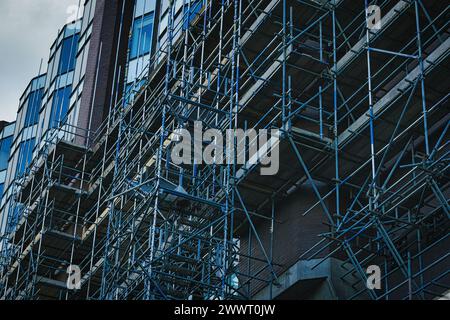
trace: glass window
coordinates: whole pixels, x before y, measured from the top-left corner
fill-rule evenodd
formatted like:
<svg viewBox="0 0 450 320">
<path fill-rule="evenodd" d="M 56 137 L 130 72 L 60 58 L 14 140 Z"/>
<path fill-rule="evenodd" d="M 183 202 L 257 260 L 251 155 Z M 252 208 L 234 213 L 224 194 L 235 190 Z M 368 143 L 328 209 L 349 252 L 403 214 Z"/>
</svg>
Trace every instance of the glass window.
<svg viewBox="0 0 450 320">
<path fill-rule="evenodd" d="M 1 199 L 3 195 L 4 185 L 2 182 L 0 185 L 0 199 Z"/>
<path fill-rule="evenodd" d="M 94 7 L 95 9 L 95 1 L 89 1 L 89 2 L 85 4 L 83 11 L 83 19 L 82 23 L 81 34 L 85 34 L 84 33 L 86 30 L 91 17 L 94 14 L 91 14 L 91 12 L 95 11 L 90 8 Z"/>
<path fill-rule="evenodd" d="M 7 126 L 3 129 L 3 135 L 4 137 L 9 136 L 14 134 L 15 128 L 15 123 L 11 124 Z"/>
<path fill-rule="evenodd" d="M 20 146 L 18 163 L 16 173 L 16 177 L 21 176 L 25 173 L 31 164 L 33 152 L 33 149 L 35 145 L 35 138 L 22 142 Z"/>
<path fill-rule="evenodd" d="M 58 73 L 63 74 L 74 70 L 75 63 L 78 46 L 78 40 L 79 36 L 78 34 L 71 37 L 67 38 L 63 40 L 62 44 L 61 53 L 61 57 L 59 63 L 59 69 Z"/>
<path fill-rule="evenodd" d="M 50 120 L 50 125 L 49 123 L 50 128 L 56 128 L 61 126 L 61 124 L 65 122 L 69 106 L 70 98 L 72 91 L 72 86 L 67 87 L 62 89 L 57 90 L 53 97 L 51 113 Z"/>
<path fill-rule="evenodd" d="M 202 1 L 197 1 L 196 3 L 192 3 L 189 9 L 189 4 L 186 4 L 185 6 L 184 25 L 184 29 L 187 29 L 191 23 L 197 16 L 200 12 L 203 6 Z"/>
<path fill-rule="evenodd" d="M 133 59 L 150 53 L 152 40 L 153 26 L 154 19 L 153 12 L 143 17 L 137 18 L 134 23 L 133 29 L 130 46 L 130 59 Z"/>
<path fill-rule="evenodd" d="M 135 6 L 135 17 L 138 17 L 155 10 L 156 1 L 152 0 L 137 0 Z"/>
<path fill-rule="evenodd" d="M 37 124 L 39 116 L 39 112 L 42 100 L 43 93 L 43 89 L 35 91 L 34 91 L 29 95 L 28 100 L 28 105 L 25 120 L 24 126 L 27 127 Z"/>
<path fill-rule="evenodd" d="M 10 154 L 10 151 L 13 140 L 13 136 L 10 136 L 10 137 L 0 140 L 0 171 L 6 170 L 8 166 L 8 162 Z"/>
<path fill-rule="evenodd" d="M 140 80 L 135 83 L 130 83 L 126 85 L 125 92 L 125 98 L 126 104 L 130 104 L 133 100 L 136 93 L 146 84 L 146 80 L 144 79 Z"/>
</svg>

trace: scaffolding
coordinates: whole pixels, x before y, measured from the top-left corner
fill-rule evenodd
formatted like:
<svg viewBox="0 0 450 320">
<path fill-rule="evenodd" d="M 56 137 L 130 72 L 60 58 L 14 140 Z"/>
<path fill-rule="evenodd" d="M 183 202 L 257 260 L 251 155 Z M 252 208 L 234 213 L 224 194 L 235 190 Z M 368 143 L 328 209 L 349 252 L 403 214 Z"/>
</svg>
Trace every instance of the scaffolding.
<svg viewBox="0 0 450 320">
<path fill-rule="evenodd" d="M 277 224 L 277 205 L 307 183 L 317 201 L 300 216 L 319 209 L 329 231 L 318 235 L 319 241 L 297 258 L 320 264 L 333 256 L 348 270 L 341 280 L 351 282 L 354 290 L 349 298 L 396 299 L 427 299 L 439 297 L 450 288 L 448 174 L 449 85 L 447 79 L 450 49 L 449 6 L 442 1 L 376 1 L 383 15 L 378 28 L 368 28 L 369 4 L 343 0 L 202 0 L 202 10 L 193 18 L 191 1 L 183 1 L 182 18 L 170 1 L 167 36 L 131 91 L 117 103 L 99 129 L 91 131 L 64 125 L 48 137 L 28 176 L 16 183 L 7 233 L 2 245 L 3 263 L 0 270 L 1 295 L 2 299 L 251 299 L 262 289 L 280 286 L 278 278 L 286 269 L 274 250 L 274 230 Z M 175 165 L 170 156 L 180 128 L 193 132 L 198 121 L 204 128 L 220 130 L 246 128 L 279 130 L 280 170 L 275 176 L 260 176 L 261 163 L 207 165 L 200 163 Z M 382 290 L 368 290 L 366 269 L 372 265 L 383 267 Z M 73 291 L 66 289 L 67 268 L 75 264 L 81 269 L 81 290 Z M 88 142 L 79 146 L 77 136 Z"/>
</svg>

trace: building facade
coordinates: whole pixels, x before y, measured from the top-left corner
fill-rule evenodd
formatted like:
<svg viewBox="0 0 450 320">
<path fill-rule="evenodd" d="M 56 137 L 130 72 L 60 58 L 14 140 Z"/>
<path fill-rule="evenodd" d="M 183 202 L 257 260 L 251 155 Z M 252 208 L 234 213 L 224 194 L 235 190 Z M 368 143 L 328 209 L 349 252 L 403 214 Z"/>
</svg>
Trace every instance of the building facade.
<svg viewBox="0 0 450 320">
<path fill-rule="evenodd" d="M 7 123 L 5 122 L 0 124 L 0 200 L 2 197 L 6 180 L 6 175 L 8 167 L 9 160 L 11 152 L 11 147 L 13 142 L 14 132 L 15 123 Z"/>
<path fill-rule="evenodd" d="M 13 196 L 15 189 L 20 180 L 29 174 L 34 152 L 38 141 L 39 113 L 41 106 L 44 93 L 46 75 L 44 74 L 36 77 L 30 81 L 20 100 L 19 107 L 12 137 L 12 142 L 7 170 L 5 174 L 4 189 L 1 201 L 2 230 L 9 230 L 17 221 L 20 210 L 22 209 L 13 207 L 11 200 Z"/>
<path fill-rule="evenodd" d="M 8 166 L 10 158 L 12 143 L 13 145 L 14 131 L 15 123 L 10 123 L 2 121 L 0 124 L 0 201 L 4 192 Z M 0 214 L 0 234 L 2 237 L 5 235 L 5 231 L 4 227 L 7 222 L 2 219 L 6 219 L 6 215 Z M 0 258 L 1 261 L 4 258 Z M 0 251 L 2 249 L 0 246 Z"/>
<path fill-rule="evenodd" d="M 2 200 L 2 215 L 9 216 L 11 229 L 23 213 L 14 198 L 15 189 L 20 187 L 20 182 L 31 172 L 33 162 L 37 159 L 45 143 L 50 139 L 55 139 L 55 132 L 67 122 L 77 50 L 79 34 L 79 22 L 62 27 L 50 50 L 46 73 L 33 79 L 23 94 L 21 99 L 16 122 L 13 146 L 11 152 L 11 158 L 5 183 L 5 195 Z"/>
<path fill-rule="evenodd" d="M 450 286 L 448 176 L 449 85 L 445 71 L 450 59 L 449 8 L 440 1 L 381 1 L 380 8 L 384 13 L 380 29 L 369 28 L 366 5 L 347 0 L 321 1 L 259 0 L 212 1 L 157 0 L 85 0 L 82 18 L 69 29 L 66 25 L 53 48 L 46 77 L 36 78 L 25 96 L 42 89 L 39 118 L 27 119 L 25 108 L 20 109 L 10 160 L 25 158 L 25 166 L 14 165 L 14 184 L 2 240 L 2 263 L 0 270 L 0 296 L 4 299 L 181 299 L 190 300 L 263 299 L 434 299 L 444 295 Z M 253 129 L 260 140 L 268 128 L 276 132 L 257 152 L 279 152 L 278 172 L 270 176 L 261 175 L 263 160 L 254 161 L 250 150 L 244 151 L 245 164 L 237 163 L 237 150 L 229 150 L 230 163 L 207 165 L 200 160 L 179 164 L 172 159 L 180 129 L 194 134 L 197 123 L 220 134 L 233 130 Z M 375 289 L 366 286 L 369 269 L 379 267 L 382 287 Z M 73 287 L 67 281 L 74 271 L 80 277 Z"/>
</svg>

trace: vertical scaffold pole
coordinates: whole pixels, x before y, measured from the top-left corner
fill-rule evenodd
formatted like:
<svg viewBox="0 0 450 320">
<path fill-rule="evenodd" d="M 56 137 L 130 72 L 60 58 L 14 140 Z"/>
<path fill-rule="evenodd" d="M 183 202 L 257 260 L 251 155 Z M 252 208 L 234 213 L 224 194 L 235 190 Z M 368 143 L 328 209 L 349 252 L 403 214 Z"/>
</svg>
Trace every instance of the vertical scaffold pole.
<svg viewBox="0 0 450 320">
<path fill-rule="evenodd" d="M 420 19 L 418 3 L 419 0 L 415 0 L 414 5 L 415 3 L 416 34 L 417 33 L 418 58 L 420 70 L 421 91 L 423 119 L 425 146 L 425 151 L 428 159 L 430 153 L 429 143 L 428 128 L 428 114 L 426 102 L 425 81 L 424 63 L 423 58 L 422 41 L 420 25 Z"/>
<path fill-rule="evenodd" d="M 366 48 L 367 70 L 368 78 L 367 76 L 369 110 L 370 134 L 371 165 L 372 175 L 372 181 L 370 191 L 370 210 L 372 211 L 376 206 L 376 194 L 377 196 L 376 187 L 376 164 L 375 141 L 374 123 L 373 100 L 372 77 L 371 63 L 370 42 L 370 33 L 369 20 L 370 14 L 369 9 L 368 0 L 365 0 L 366 40 Z"/>
<path fill-rule="evenodd" d="M 333 94 L 334 116 L 334 122 L 333 133 L 334 137 L 335 167 L 335 180 L 336 202 L 336 215 L 339 222 L 341 214 L 340 213 L 340 187 L 339 164 L 339 151 L 338 128 L 338 107 L 337 68 L 337 50 L 336 17 L 336 5 L 333 1 L 332 8 L 332 21 L 333 43 Z"/>
</svg>

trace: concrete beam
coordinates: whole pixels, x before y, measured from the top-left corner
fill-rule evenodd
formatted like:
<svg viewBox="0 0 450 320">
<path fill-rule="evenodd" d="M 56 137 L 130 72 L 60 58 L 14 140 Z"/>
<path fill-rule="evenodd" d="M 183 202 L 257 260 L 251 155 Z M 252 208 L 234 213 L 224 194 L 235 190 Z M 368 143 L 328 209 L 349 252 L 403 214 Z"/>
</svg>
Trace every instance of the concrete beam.
<svg viewBox="0 0 450 320">
<path fill-rule="evenodd" d="M 272 298 L 276 298 L 296 284 L 302 281 L 313 280 L 317 280 L 321 279 L 325 280 L 331 276 L 331 259 L 328 259 L 314 269 L 313 268 L 320 260 L 300 260 L 281 275 L 279 276 L 278 281 L 279 285 L 273 285 L 272 290 Z M 270 300 L 270 285 L 264 288 L 253 297 L 254 300 Z"/>
<path fill-rule="evenodd" d="M 406 76 L 375 104 L 373 108 L 375 117 L 379 116 L 389 108 L 394 101 L 402 95 L 421 74 L 420 66 L 418 66 L 410 72 Z M 450 38 L 448 38 L 427 57 L 424 62 L 424 71 L 425 75 L 429 74 L 434 68 L 438 64 L 450 54 Z M 339 135 L 338 139 L 340 147 L 344 145 L 357 133 L 364 129 L 369 123 L 370 118 L 368 114 L 364 114 L 349 126 L 344 132 Z"/>
<path fill-rule="evenodd" d="M 245 107 L 251 100 L 264 86 L 268 80 L 272 78 L 277 71 L 281 68 L 283 64 L 284 54 L 282 53 L 266 71 L 255 83 L 249 90 L 247 90 L 240 100 L 239 104 L 239 108 L 244 109 Z M 286 60 L 289 59 L 293 51 L 293 46 L 292 44 L 288 46 L 286 54 Z M 236 107 L 232 110 L 237 113 Z"/>
<path fill-rule="evenodd" d="M 329 258 L 322 262 L 322 259 L 304 260 L 300 260 L 278 277 L 279 285 L 272 286 L 272 298 L 275 299 L 285 293 L 294 298 L 297 292 L 301 292 L 301 298 L 316 300 L 324 300 L 347 299 L 363 289 L 363 285 L 359 278 L 347 272 L 353 269 L 353 265 L 334 258 Z M 253 297 L 254 300 L 266 300 L 270 298 L 270 286 L 266 286 Z M 368 296 L 363 293 L 358 297 L 365 300 Z M 315 280 L 315 285 L 311 288 L 311 284 Z M 312 288 L 311 292 L 304 291 Z M 323 283 L 319 284 L 322 279 Z"/>
<path fill-rule="evenodd" d="M 326 137 L 321 138 L 320 134 L 315 133 L 311 131 L 300 128 L 294 127 L 292 127 L 292 132 L 301 136 L 303 136 L 311 138 L 315 140 L 323 142 L 328 144 L 332 144 L 333 141 L 330 138 Z"/>
<path fill-rule="evenodd" d="M 371 31 L 370 36 L 369 36 L 371 40 L 375 38 L 385 31 L 398 17 L 402 15 L 405 10 L 411 5 L 404 1 L 400 1 L 385 15 L 383 17 L 381 21 L 381 29 Z M 365 49 L 366 43 L 366 37 L 362 37 L 337 63 L 337 68 L 336 73 L 340 73 L 344 69 Z"/>
<path fill-rule="evenodd" d="M 443 297 L 439 297 L 434 300 L 450 300 L 450 290 L 446 291 L 442 296 Z"/>
<path fill-rule="evenodd" d="M 239 42 L 240 47 L 244 46 L 254 33 L 261 25 L 265 20 L 267 18 L 268 18 L 276 6 L 280 1 L 281 0 L 272 0 L 258 17 L 252 25 L 247 31 L 241 38 Z"/>
<path fill-rule="evenodd" d="M 67 285 L 65 282 L 52 279 L 40 276 L 39 275 L 36 279 L 37 282 L 42 284 L 48 286 L 60 289 L 65 290 L 67 289 Z"/>
</svg>

